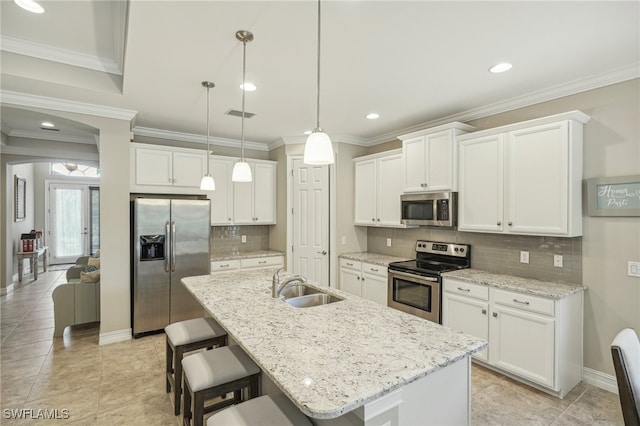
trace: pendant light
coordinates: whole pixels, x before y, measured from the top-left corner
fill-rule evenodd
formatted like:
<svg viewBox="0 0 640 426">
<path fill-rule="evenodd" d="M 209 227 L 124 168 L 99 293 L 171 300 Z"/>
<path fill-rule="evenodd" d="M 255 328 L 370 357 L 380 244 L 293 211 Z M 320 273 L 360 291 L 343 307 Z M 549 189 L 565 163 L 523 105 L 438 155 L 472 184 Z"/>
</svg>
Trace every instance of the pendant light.
<svg viewBox="0 0 640 426">
<path fill-rule="evenodd" d="M 320 61 L 321 25 L 321 7 L 320 0 L 318 0 L 318 28 L 317 51 L 317 118 L 316 127 L 308 137 L 305 146 L 303 163 L 311 165 L 326 165 L 334 163 L 334 153 L 331 141 L 328 135 L 324 132 L 320 126 Z"/>
<path fill-rule="evenodd" d="M 244 160 L 244 131 L 245 109 L 245 94 L 246 90 L 242 89 L 242 106 L 241 129 L 241 159 L 235 163 L 232 174 L 232 182 L 252 182 L 252 174 L 250 165 Z M 236 32 L 236 38 L 243 42 L 243 69 L 242 84 L 244 85 L 246 78 L 246 46 L 247 42 L 251 42 L 254 38 L 251 32 L 244 30 L 240 30 Z"/>
<path fill-rule="evenodd" d="M 207 171 L 206 175 L 202 178 L 200 186 L 201 190 L 211 191 L 215 191 L 215 183 L 213 178 L 210 174 L 209 167 L 210 143 L 209 145 L 210 129 L 209 123 L 210 119 L 210 99 L 209 92 L 211 88 L 215 87 L 214 82 L 204 81 L 200 84 L 207 89 L 207 107 L 206 111 L 207 115 L 206 121 L 207 125 L 207 153 L 206 155 Z"/>
</svg>

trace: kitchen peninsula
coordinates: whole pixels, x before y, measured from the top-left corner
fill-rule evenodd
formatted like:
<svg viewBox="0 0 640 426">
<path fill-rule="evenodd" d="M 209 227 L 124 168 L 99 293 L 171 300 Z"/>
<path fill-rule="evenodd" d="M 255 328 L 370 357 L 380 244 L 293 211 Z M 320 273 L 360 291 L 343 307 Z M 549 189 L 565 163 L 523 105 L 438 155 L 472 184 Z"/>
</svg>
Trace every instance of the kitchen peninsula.
<svg viewBox="0 0 640 426">
<path fill-rule="evenodd" d="M 263 393 L 283 392 L 306 415 L 317 425 L 358 424 L 368 425 L 449 424 L 468 424 L 470 413 L 470 355 L 485 348 L 485 341 L 389 308 L 336 289 L 310 285 L 345 299 L 336 303 L 306 308 L 297 308 L 271 296 L 273 267 L 184 278 L 182 282 L 211 315 L 226 329 L 232 340 L 242 347 L 262 369 Z"/>
</svg>

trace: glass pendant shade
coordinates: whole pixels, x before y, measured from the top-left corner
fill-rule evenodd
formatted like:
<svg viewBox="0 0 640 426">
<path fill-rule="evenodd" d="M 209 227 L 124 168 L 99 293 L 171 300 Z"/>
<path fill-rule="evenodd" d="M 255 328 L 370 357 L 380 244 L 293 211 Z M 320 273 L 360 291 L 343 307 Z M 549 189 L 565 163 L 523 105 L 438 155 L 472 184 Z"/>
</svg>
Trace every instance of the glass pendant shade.
<svg viewBox="0 0 640 426">
<path fill-rule="evenodd" d="M 305 144 L 304 157 L 303 163 L 311 165 L 323 165 L 334 164 L 334 153 L 331 141 L 328 135 L 321 130 L 318 129 L 309 135 Z"/>
<path fill-rule="evenodd" d="M 250 165 L 245 161 L 242 160 L 235 163 L 232 173 L 232 182 L 252 182 L 252 173 Z"/>
<path fill-rule="evenodd" d="M 204 176 L 203 177 L 201 181 L 200 188 L 202 190 L 214 191 L 215 189 L 215 183 L 213 177 L 208 174 Z"/>
</svg>

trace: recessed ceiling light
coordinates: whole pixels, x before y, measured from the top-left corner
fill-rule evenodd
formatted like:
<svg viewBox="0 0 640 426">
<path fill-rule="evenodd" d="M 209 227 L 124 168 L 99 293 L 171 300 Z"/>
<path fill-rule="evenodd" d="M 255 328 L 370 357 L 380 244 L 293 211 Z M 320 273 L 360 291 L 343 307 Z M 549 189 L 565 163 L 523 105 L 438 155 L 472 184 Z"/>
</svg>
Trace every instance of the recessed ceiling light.
<svg viewBox="0 0 640 426">
<path fill-rule="evenodd" d="M 304 135 L 309 135 L 313 132 L 310 130 L 306 130 L 305 132 L 304 130 Z"/>
<path fill-rule="evenodd" d="M 45 121 L 41 123 L 41 125 L 42 127 L 53 128 L 55 127 L 55 124 L 47 121 Z"/>
<path fill-rule="evenodd" d="M 512 68 L 512 64 L 505 62 L 504 63 L 500 63 L 493 66 L 488 69 L 492 73 L 501 73 L 509 70 Z"/>
<path fill-rule="evenodd" d="M 378 113 L 370 113 L 366 115 L 366 118 L 372 120 L 380 118 Z"/>
<path fill-rule="evenodd" d="M 254 83 L 250 82 L 245 82 L 245 83 L 240 85 L 240 88 L 246 91 L 254 91 L 258 88 L 257 87 Z"/>
<path fill-rule="evenodd" d="M 45 12 L 44 8 L 34 0 L 14 0 L 14 3 L 20 7 L 30 12 L 40 14 Z"/>
</svg>

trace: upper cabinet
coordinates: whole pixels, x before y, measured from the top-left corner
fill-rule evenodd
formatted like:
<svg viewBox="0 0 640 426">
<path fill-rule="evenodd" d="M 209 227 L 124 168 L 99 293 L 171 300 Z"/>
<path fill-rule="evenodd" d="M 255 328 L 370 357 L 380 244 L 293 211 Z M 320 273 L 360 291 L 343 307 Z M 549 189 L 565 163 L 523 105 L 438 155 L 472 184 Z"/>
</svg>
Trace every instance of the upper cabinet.
<svg viewBox="0 0 640 426">
<path fill-rule="evenodd" d="M 132 143 L 131 148 L 132 159 L 131 182 L 132 189 L 138 186 L 144 186 L 147 191 L 151 186 L 163 191 L 176 192 L 175 188 L 199 188 L 202 177 L 206 171 L 206 161 L 205 152 L 198 150 L 171 147 Z"/>
<path fill-rule="evenodd" d="M 477 132 L 459 137 L 459 163 L 458 230 L 466 231 L 576 237 L 582 235 L 581 187 L 582 171 L 582 142 L 583 124 L 589 120 L 588 116 L 578 111 Z"/>
<path fill-rule="evenodd" d="M 453 191 L 457 191 L 457 137 L 474 129 L 474 127 L 458 122 L 423 130 L 397 137 L 403 141 L 404 163 L 404 192 Z"/>
<path fill-rule="evenodd" d="M 234 224 L 276 224 L 276 211 L 275 207 L 276 197 L 276 162 L 259 160 L 250 160 L 246 159 L 252 169 L 253 181 L 246 183 L 234 183 Z"/>
<path fill-rule="evenodd" d="M 207 196 L 211 201 L 211 225 L 233 225 L 233 184 L 231 180 L 233 165 L 237 159 L 226 157 L 210 156 L 209 163 L 210 173 L 214 180 L 216 189 L 213 191 L 207 191 Z"/>
<path fill-rule="evenodd" d="M 354 159 L 355 177 L 355 225 L 391 227 L 405 227 L 401 222 L 401 207 L 400 196 L 403 192 L 404 184 L 403 174 L 398 172 L 402 169 L 404 161 L 401 149 Z"/>
</svg>

